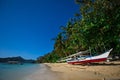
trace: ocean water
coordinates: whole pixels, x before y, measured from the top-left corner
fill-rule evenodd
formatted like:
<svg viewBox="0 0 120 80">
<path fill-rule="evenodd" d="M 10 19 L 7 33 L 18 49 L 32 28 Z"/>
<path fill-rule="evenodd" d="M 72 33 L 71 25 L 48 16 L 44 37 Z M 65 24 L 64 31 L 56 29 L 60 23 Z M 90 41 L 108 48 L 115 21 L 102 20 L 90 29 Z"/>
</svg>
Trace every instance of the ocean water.
<svg viewBox="0 0 120 80">
<path fill-rule="evenodd" d="M 16 64 L 10 64 L 0 63 L 0 80 L 24 80 L 25 77 L 31 74 L 36 71 L 40 68 L 40 64 L 22 64 L 24 65 Z"/>
</svg>

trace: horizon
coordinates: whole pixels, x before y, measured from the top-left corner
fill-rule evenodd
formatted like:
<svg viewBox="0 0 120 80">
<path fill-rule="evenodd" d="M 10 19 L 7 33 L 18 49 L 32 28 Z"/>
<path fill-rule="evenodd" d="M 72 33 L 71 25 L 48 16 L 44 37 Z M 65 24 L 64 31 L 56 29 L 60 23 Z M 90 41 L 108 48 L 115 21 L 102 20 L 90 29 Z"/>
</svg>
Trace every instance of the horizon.
<svg viewBox="0 0 120 80">
<path fill-rule="evenodd" d="M 42 56 L 52 51 L 54 46 L 54 41 L 51 39 L 55 38 L 60 31 L 60 26 L 65 26 L 66 24 L 70 19 L 71 18 L 73 18 L 75 13 L 79 12 L 79 6 L 72 0 L 59 1 L 53 0 L 52 1 L 48 0 L 44 1 L 45 0 L 10 0 L 12 1 L 6 0 L 1 0 L 0 5 L 0 12 L 1 10 L 0 17 L 0 57 L 1 57 L 20 56 L 26 59 L 35 59 L 40 56 Z"/>
</svg>

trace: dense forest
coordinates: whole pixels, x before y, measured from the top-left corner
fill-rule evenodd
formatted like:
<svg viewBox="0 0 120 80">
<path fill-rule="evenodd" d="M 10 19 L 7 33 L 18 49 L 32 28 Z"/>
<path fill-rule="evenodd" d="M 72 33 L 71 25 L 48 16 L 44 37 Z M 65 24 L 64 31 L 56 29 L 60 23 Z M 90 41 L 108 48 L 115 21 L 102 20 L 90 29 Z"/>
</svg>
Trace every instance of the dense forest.
<svg viewBox="0 0 120 80">
<path fill-rule="evenodd" d="M 76 5 L 78 5 L 80 6 L 78 14 L 77 12 L 74 17 L 68 21 L 68 22 L 65 26 L 61 26 L 61 31 L 54 40 L 55 42 L 54 46 L 54 50 L 51 52 L 46 54 L 46 55 L 38 57 L 37 60 L 39 62 L 55 62 L 62 58 L 77 52 L 85 50 L 89 50 L 92 54 L 92 55 L 99 54 L 96 52 L 102 52 L 107 50 L 111 48 L 113 48 L 112 54 L 115 55 L 120 54 L 120 1 L 118 0 L 75 0 Z"/>
</svg>

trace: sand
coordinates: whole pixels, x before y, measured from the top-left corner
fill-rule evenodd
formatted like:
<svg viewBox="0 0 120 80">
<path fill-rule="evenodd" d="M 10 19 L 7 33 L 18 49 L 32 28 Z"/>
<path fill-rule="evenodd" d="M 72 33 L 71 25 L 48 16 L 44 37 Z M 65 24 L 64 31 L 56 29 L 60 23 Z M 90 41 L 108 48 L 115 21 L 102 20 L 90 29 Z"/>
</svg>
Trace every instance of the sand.
<svg viewBox="0 0 120 80">
<path fill-rule="evenodd" d="M 117 62 L 109 62 L 109 63 L 107 62 L 96 64 L 91 65 L 87 66 L 77 65 L 72 65 L 65 63 L 46 63 L 46 65 L 50 66 L 52 71 L 61 72 L 62 74 L 62 80 L 120 80 L 120 62 L 118 61 L 119 62 L 115 61 Z"/>
<path fill-rule="evenodd" d="M 120 62 L 108 62 L 110 63 L 105 63 L 95 64 L 88 66 L 89 65 L 84 66 L 80 65 L 72 65 L 65 63 L 48 63 L 40 64 L 40 69 L 39 69 L 32 74 L 26 77 L 24 80 L 120 80 Z"/>
</svg>

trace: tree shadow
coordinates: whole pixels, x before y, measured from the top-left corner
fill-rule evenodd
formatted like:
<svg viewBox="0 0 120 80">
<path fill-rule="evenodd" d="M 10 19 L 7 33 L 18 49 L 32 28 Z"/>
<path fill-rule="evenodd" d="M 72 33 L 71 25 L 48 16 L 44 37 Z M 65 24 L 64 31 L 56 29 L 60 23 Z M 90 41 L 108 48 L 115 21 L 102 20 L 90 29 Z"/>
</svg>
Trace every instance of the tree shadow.
<svg viewBox="0 0 120 80">
<path fill-rule="evenodd" d="M 88 65 L 93 66 L 111 66 L 120 65 L 120 61 L 119 63 L 109 62 L 105 62 L 103 63 L 91 63 Z"/>
<path fill-rule="evenodd" d="M 120 65 L 120 61 L 116 62 L 101 62 L 91 63 L 79 64 L 73 64 L 76 65 L 89 66 L 111 66 Z"/>
</svg>

